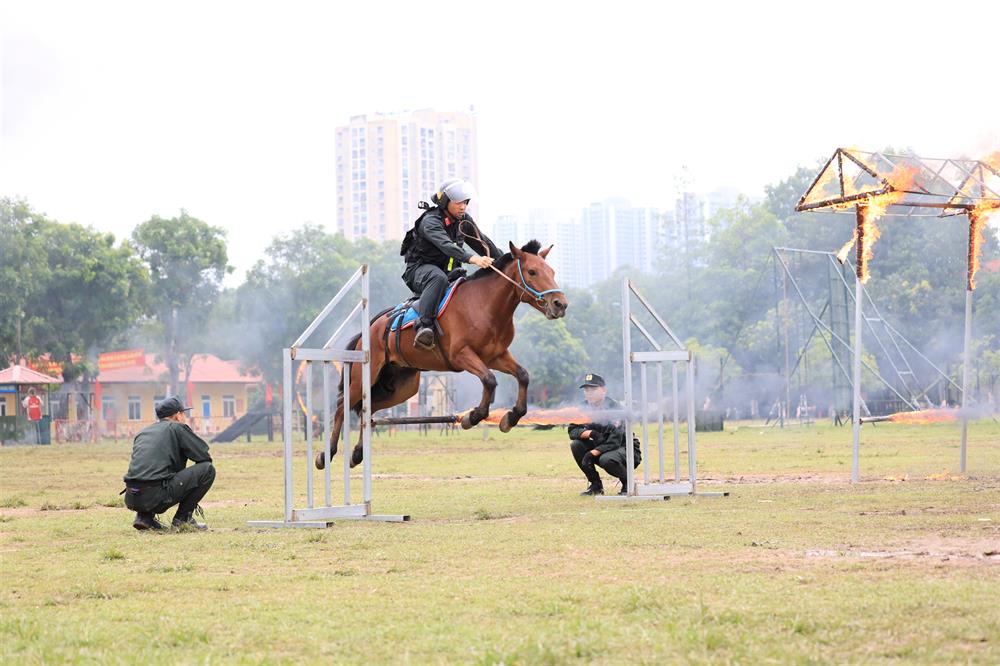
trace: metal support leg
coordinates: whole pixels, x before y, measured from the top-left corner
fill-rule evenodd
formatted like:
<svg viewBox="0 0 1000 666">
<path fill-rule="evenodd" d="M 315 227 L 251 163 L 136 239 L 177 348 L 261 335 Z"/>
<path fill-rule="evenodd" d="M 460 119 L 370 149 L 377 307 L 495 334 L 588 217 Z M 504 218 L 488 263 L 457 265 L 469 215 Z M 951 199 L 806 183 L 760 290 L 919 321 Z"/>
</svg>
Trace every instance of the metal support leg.
<svg viewBox="0 0 1000 666">
<path fill-rule="evenodd" d="M 664 439 L 663 386 L 663 363 L 661 362 L 656 364 L 657 386 L 656 398 L 658 422 L 658 456 L 659 462 L 658 469 L 659 475 L 658 479 L 660 483 L 665 483 L 665 462 Z"/>
<path fill-rule="evenodd" d="M 645 484 L 649 485 L 649 468 L 648 445 L 649 434 L 648 429 L 648 417 L 647 413 L 648 407 L 647 384 L 647 364 L 644 362 L 640 364 L 641 402 L 642 446 L 642 458 L 646 461 L 643 472 L 643 479 Z M 625 445 L 631 449 L 632 445 L 630 437 L 626 437 Z"/>
<path fill-rule="evenodd" d="M 679 376 L 677 362 L 671 363 L 672 375 L 672 388 L 673 410 L 672 416 L 673 438 L 674 466 L 674 482 L 680 482 L 680 444 L 679 421 Z"/>
<path fill-rule="evenodd" d="M 859 450 L 861 419 L 861 378 L 862 356 L 862 284 L 860 278 L 855 277 L 855 286 L 854 348 L 853 379 L 853 439 L 851 480 L 855 483 L 859 481 Z"/>
<path fill-rule="evenodd" d="M 286 523 L 291 520 L 293 508 L 293 469 L 292 464 L 293 458 L 292 439 L 293 435 L 292 420 L 292 366 L 291 349 L 285 348 L 283 352 L 283 422 L 285 493 L 284 500 L 285 504 L 284 513 Z"/>
<path fill-rule="evenodd" d="M 694 361 L 688 361 L 686 375 L 687 407 L 688 449 L 688 468 L 689 481 L 691 485 L 691 492 L 694 493 L 696 489 L 696 427 L 695 404 L 695 388 L 694 365 Z"/>
<path fill-rule="evenodd" d="M 312 509 L 314 505 L 313 486 L 313 430 L 312 426 L 313 408 L 312 367 L 312 362 L 305 362 L 304 378 L 306 383 L 306 410 L 305 419 L 307 424 L 306 431 L 306 472 L 307 506 Z"/>
<path fill-rule="evenodd" d="M 351 439 L 350 436 L 351 430 L 350 426 L 351 404 L 350 396 L 351 370 L 353 368 L 346 363 L 343 366 L 343 389 L 344 393 L 343 406 L 343 425 L 342 429 L 343 445 L 343 499 L 344 505 L 351 505 L 350 484 L 350 462 L 352 454 L 352 450 L 350 444 Z"/>
<path fill-rule="evenodd" d="M 965 314 L 964 344 L 963 361 L 962 400 L 960 459 L 959 470 L 963 475 L 966 471 L 967 456 L 968 412 L 969 403 L 968 399 L 972 366 L 971 358 L 972 312 L 973 290 L 966 289 Z"/>
</svg>

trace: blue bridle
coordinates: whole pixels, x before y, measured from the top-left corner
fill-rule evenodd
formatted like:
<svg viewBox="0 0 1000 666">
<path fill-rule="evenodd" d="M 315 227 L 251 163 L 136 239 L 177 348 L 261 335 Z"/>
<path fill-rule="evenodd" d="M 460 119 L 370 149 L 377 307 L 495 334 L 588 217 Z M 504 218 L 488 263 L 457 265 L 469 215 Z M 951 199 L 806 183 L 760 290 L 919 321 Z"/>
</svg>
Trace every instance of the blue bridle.
<svg viewBox="0 0 1000 666">
<path fill-rule="evenodd" d="M 524 290 L 532 294 L 539 303 L 544 301 L 544 295 L 551 293 L 564 293 L 564 290 L 558 288 L 546 290 L 541 292 L 537 291 L 527 284 L 522 272 L 520 259 L 517 259 L 517 265 L 518 271 L 522 286 Z"/>
</svg>

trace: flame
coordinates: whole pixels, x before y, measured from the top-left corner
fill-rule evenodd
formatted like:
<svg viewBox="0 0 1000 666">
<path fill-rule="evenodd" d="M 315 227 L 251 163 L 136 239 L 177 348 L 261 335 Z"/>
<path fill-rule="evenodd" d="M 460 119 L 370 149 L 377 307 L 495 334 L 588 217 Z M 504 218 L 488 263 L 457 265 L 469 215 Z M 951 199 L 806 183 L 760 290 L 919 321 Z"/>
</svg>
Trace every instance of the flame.
<svg viewBox="0 0 1000 666">
<path fill-rule="evenodd" d="M 949 422 L 954 422 L 957 418 L 956 410 L 936 409 L 932 409 L 914 412 L 900 412 L 889 415 L 889 421 L 896 423 L 917 424 L 925 424 Z"/>
<path fill-rule="evenodd" d="M 875 222 L 884 215 L 889 206 L 898 203 L 904 199 L 908 190 L 913 186 L 918 172 L 918 168 L 899 164 L 886 178 L 889 188 L 887 192 L 869 197 L 858 205 L 860 216 L 859 225 L 855 232 L 855 242 L 860 241 L 857 250 L 857 275 L 862 283 L 866 283 L 870 276 L 867 265 L 873 254 L 873 247 L 881 233 Z M 849 246 L 845 249 L 840 251 L 846 256 Z"/>
<path fill-rule="evenodd" d="M 980 160 L 995 170 L 1000 170 L 1000 150 L 999 150 Z"/>
<path fill-rule="evenodd" d="M 821 174 L 820 178 L 813 187 L 811 191 L 819 194 L 811 198 L 823 200 L 827 197 L 839 196 L 839 183 L 836 178 L 836 171 L 832 162 Z"/>
<path fill-rule="evenodd" d="M 877 208 L 874 212 L 868 204 L 858 205 L 859 219 L 855 234 L 857 241 L 856 264 L 856 274 L 862 284 L 866 283 L 871 275 L 868 269 L 868 261 L 873 257 L 873 247 L 881 233 L 875 222 L 879 215 Z"/>
<path fill-rule="evenodd" d="M 983 240 L 983 232 L 988 214 L 996 211 L 996 205 L 991 205 L 989 209 L 985 208 L 984 203 L 980 203 L 976 208 L 970 211 L 968 215 L 970 227 L 969 234 L 968 259 L 967 290 L 972 291 L 976 288 L 975 275 L 980 266 L 981 247 Z"/>
<path fill-rule="evenodd" d="M 857 230 L 855 229 L 850 240 L 842 246 L 842 247 L 836 254 L 836 258 L 839 263 L 843 265 L 846 261 L 850 251 L 856 242 L 857 238 Z"/>
<path fill-rule="evenodd" d="M 574 423 L 584 424 L 594 420 L 593 415 L 580 408 L 574 407 L 555 409 L 544 409 L 532 410 L 518 421 L 518 425 L 558 425 Z M 507 412 L 508 408 L 499 408 L 490 411 L 489 415 L 481 422 L 492 425 L 499 425 L 501 419 Z M 456 422 L 460 422 L 463 416 L 469 413 L 471 409 L 456 414 Z"/>
</svg>

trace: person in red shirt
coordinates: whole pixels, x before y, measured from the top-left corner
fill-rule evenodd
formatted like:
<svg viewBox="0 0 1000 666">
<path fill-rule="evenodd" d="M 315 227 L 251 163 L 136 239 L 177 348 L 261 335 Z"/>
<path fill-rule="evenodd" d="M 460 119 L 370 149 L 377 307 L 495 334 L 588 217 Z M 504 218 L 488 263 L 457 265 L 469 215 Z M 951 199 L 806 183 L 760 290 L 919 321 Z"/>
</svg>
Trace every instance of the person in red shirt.
<svg viewBox="0 0 1000 666">
<path fill-rule="evenodd" d="M 25 397 L 22 403 L 27 415 L 28 420 L 34 422 L 40 421 L 42 417 L 42 402 L 41 397 L 37 396 L 34 388 L 30 388 L 27 397 Z"/>
</svg>

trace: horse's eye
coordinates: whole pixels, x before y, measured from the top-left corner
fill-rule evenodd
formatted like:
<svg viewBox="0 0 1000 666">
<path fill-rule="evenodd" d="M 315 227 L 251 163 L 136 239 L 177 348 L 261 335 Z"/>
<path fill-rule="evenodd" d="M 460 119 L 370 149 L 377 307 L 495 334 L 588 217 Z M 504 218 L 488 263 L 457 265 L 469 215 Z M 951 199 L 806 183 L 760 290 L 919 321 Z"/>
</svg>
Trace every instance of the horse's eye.
<svg viewBox="0 0 1000 666">
<path fill-rule="evenodd" d="M 529 270 L 528 272 L 529 276 L 536 276 L 536 271 L 534 270 Z"/>
</svg>

